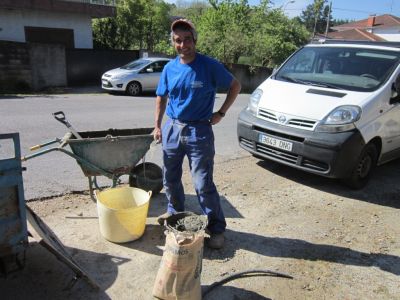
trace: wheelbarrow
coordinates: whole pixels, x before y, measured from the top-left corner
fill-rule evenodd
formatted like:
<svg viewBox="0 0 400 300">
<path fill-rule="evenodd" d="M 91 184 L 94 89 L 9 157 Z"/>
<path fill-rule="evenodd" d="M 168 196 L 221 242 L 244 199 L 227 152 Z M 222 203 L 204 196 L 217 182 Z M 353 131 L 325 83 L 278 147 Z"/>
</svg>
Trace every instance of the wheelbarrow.
<svg viewBox="0 0 400 300">
<path fill-rule="evenodd" d="M 110 129 L 103 131 L 97 131 L 77 132 L 66 120 L 63 112 L 52 113 L 56 119 L 66 125 L 71 130 L 62 137 L 31 147 L 30 150 L 33 151 L 43 148 L 44 149 L 20 158 L 24 161 L 54 151 L 59 151 L 64 153 L 75 159 L 81 168 L 85 176 L 88 177 L 90 195 L 94 200 L 94 188 L 101 189 L 97 183 L 96 176 L 104 176 L 112 180 L 112 188 L 120 183 L 120 176 L 125 175 L 129 175 L 129 183 L 130 185 L 157 193 L 162 189 L 162 172 L 160 167 L 153 163 L 145 162 L 145 155 L 154 141 L 152 133 L 155 128 L 114 129 Z M 57 146 L 49 146 L 57 143 L 60 144 Z M 67 144 L 72 151 L 66 149 Z M 138 164 L 141 159 L 144 163 Z"/>
</svg>

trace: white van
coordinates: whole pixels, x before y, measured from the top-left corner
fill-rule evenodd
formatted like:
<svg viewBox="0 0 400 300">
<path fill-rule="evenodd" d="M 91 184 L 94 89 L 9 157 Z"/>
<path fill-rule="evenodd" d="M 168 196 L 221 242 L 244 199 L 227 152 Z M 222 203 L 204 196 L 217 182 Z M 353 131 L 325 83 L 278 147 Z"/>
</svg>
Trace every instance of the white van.
<svg viewBox="0 0 400 300">
<path fill-rule="evenodd" d="M 291 56 L 267 79 L 252 93 L 248 106 L 239 115 L 237 132 L 240 146 L 259 158 L 271 160 L 312 173 L 333 178 L 341 178 L 351 188 L 362 188 L 367 182 L 375 166 L 392 160 L 400 156 L 400 109 L 399 74 L 400 48 L 396 48 L 395 43 L 375 43 L 335 42 L 305 45 Z"/>
</svg>

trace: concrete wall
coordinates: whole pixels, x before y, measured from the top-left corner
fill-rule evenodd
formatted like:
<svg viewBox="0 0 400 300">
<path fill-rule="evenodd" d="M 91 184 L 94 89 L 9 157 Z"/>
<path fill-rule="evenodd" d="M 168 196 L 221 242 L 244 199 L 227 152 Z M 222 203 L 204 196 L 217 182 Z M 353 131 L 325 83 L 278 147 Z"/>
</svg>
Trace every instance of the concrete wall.
<svg viewBox="0 0 400 300">
<path fill-rule="evenodd" d="M 29 44 L 31 66 L 32 82 L 32 88 L 35 90 L 40 90 L 47 87 L 53 87 L 66 86 L 67 84 L 66 62 L 65 57 L 65 48 L 63 45 L 49 44 Z"/>
<path fill-rule="evenodd" d="M 32 10 L 12 10 L 0 9 L 0 40 L 22 42 L 26 42 L 24 28 L 25 26 L 38 27 L 57 28 L 72 29 L 74 32 L 74 38 L 75 48 L 93 48 L 91 20 L 90 15 L 71 13 L 52 12 Z"/>
<path fill-rule="evenodd" d="M 48 87 L 69 86 L 101 85 L 101 77 L 103 73 L 109 70 L 123 65 L 140 57 L 139 51 L 117 50 L 68 49 L 61 45 L 53 44 L 38 44 L 34 43 L 28 44 L 24 43 L 0 41 L 0 93 L 8 91 L 40 90 Z M 242 92 L 250 93 L 270 75 L 272 70 L 267 68 L 233 64 L 225 65 L 242 84 Z M 154 53 L 148 53 L 149 56 L 154 56 Z"/>
</svg>

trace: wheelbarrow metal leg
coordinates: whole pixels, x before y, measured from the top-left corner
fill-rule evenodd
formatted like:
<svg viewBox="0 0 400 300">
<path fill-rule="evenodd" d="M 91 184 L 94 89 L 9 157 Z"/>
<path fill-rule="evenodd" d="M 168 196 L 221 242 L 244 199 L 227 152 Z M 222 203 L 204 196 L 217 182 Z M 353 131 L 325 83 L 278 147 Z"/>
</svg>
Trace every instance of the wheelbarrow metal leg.
<svg viewBox="0 0 400 300">
<path fill-rule="evenodd" d="M 94 196 L 93 183 L 92 176 L 88 176 L 89 186 L 89 188 L 90 196 L 93 202 L 96 202 L 96 200 Z"/>
</svg>

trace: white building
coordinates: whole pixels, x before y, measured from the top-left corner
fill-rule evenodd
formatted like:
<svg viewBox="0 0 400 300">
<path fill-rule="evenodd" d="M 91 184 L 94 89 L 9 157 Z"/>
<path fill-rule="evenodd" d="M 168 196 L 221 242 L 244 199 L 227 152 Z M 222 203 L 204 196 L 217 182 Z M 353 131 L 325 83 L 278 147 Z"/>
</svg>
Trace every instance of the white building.
<svg viewBox="0 0 400 300">
<path fill-rule="evenodd" d="M 359 40 L 400 42 L 400 18 L 388 14 L 377 16 L 370 16 L 369 18 L 336 26 L 332 27 L 333 32 L 329 32 L 327 37 L 331 39 Z"/>
<path fill-rule="evenodd" d="M 115 15 L 116 10 L 114 0 L 41 0 L 37 1 L 23 0 L 0 0 L 0 40 L 6 41 L 23 42 L 54 43 L 64 44 L 68 48 L 93 48 L 92 29 L 91 24 L 92 18 L 110 17 Z"/>
</svg>

